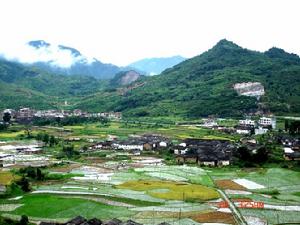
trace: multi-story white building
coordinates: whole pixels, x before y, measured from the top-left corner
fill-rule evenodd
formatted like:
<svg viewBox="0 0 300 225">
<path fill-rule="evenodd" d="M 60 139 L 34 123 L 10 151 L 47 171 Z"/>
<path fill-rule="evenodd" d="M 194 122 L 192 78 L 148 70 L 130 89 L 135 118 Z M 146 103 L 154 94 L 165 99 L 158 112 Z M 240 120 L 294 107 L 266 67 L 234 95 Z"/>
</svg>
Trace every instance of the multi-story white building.
<svg viewBox="0 0 300 225">
<path fill-rule="evenodd" d="M 269 126 L 273 127 L 271 128 L 274 129 L 276 128 L 276 120 L 275 118 L 265 117 L 261 117 L 258 122 L 259 125 L 264 127 Z"/>
</svg>

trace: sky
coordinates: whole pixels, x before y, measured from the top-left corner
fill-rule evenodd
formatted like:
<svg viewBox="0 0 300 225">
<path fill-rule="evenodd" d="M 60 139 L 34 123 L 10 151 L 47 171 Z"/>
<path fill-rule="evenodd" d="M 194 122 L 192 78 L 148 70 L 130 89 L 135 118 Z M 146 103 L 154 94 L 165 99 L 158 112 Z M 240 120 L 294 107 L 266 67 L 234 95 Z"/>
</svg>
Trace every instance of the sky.
<svg viewBox="0 0 300 225">
<path fill-rule="evenodd" d="M 25 43 L 32 40 L 44 40 L 50 43 L 74 47 L 86 56 L 96 58 L 103 62 L 123 66 L 140 59 L 152 57 L 166 57 L 176 55 L 181 55 L 188 58 L 198 55 L 212 47 L 221 39 L 225 38 L 234 42 L 243 47 L 254 50 L 263 51 L 275 46 L 300 55 L 300 12 L 300 0 L 294 0 L 25 0 L 0 0 L 0 53 L 13 58 L 33 61 L 40 55 L 34 54 L 24 47 Z"/>
</svg>

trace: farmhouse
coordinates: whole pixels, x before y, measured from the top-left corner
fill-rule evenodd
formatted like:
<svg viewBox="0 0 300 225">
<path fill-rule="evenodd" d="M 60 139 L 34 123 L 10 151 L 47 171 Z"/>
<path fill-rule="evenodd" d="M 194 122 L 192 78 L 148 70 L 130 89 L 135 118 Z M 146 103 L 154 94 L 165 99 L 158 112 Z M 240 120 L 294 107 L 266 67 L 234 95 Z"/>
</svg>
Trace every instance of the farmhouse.
<svg viewBox="0 0 300 225">
<path fill-rule="evenodd" d="M 146 134 L 148 135 L 139 136 L 135 136 L 125 141 L 116 141 L 112 143 L 112 147 L 116 149 L 129 150 L 137 150 L 141 151 L 146 150 L 151 151 L 163 148 L 166 148 L 169 144 L 169 140 L 166 138 L 162 136 L 150 134 Z"/>
<path fill-rule="evenodd" d="M 236 133 L 239 134 L 250 135 L 253 129 L 251 126 L 237 126 L 236 129 Z"/>
<path fill-rule="evenodd" d="M 89 147 L 89 150 L 108 150 L 113 148 L 112 146 L 113 142 L 111 141 L 101 141 L 103 142 L 99 142 L 94 144 Z"/>
<path fill-rule="evenodd" d="M 174 154 L 177 155 L 185 155 L 187 153 L 188 149 L 188 148 L 178 145 L 176 146 L 174 146 Z"/>
<path fill-rule="evenodd" d="M 185 155 L 180 155 L 176 156 L 176 162 L 179 164 L 196 164 L 198 161 L 198 156 L 195 154 L 183 154 Z"/>
<path fill-rule="evenodd" d="M 133 139 L 125 141 L 120 141 L 112 144 L 112 145 L 115 149 L 124 150 L 138 150 L 143 151 L 144 147 L 144 143 L 140 141 Z"/>
<path fill-rule="evenodd" d="M 255 135 L 259 135 L 266 134 L 269 130 L 267 128 L 259 127 L 257 129 L 256 127 L 254 131 Z"/>
<path fill-rule="evenodd" d="M 255 121 L 254 120 L 246 119 L 244 120 L 239 120 L 239 125 L 244 126 L 255 126 Z"/>
<path fill-rule="evenodd" d="M 298 160 L 296 161 L 300 160 L 300 152 L 294 152 L 290 153 L 285 153 L 284 156 L 285 160 L 293 160 L 291 161 Z"/>
</svg>

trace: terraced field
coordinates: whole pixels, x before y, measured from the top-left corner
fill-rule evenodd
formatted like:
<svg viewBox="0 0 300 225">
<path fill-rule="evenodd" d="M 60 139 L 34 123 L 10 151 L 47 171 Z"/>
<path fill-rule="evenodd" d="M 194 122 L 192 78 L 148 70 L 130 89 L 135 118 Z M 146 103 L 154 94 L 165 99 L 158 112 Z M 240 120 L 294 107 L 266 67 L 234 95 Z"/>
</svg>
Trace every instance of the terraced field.
<svg viewBox="0 0 300 225">
<path fill-rule="evenodd" d="M 0 213 L 10 217 L 26 214 L 35 220 L 44 219 L 51 220 L 55 218 L 62 222 L 79 214 L 88 218 L 97 217 L 104 219 L 121 218 L 122 220 L 133 219 L 144 224 L 151 224 L 165 221 L 176 224 L 191 224 L 212 223 L 235 224 L 232 212 L 227 208 L 219 208 L 218 202 L 222 201 L 216 189 L 223 189 L 231 199 L 238 204 L 240 200 L 255 201 L 263 201 L 268 208 L 262 209 L 240 209 L 241 214 L 248 219 L 257 219 L 264 221 L 268 220 L 271 224 L 277 222 L 279 217 L 279 222 L 298 222 L 300 201 L 299 190 L 300 185 L 299 172 L 279 168 L 264 169 L 239 170 L 232 168 L 213 168 L 205 169 L 194 166 L 169 166 L 165 165 L 151 166 L 147 165 L 135 167 L 137 160 L 143 161 L 143 159 L 132 158 L 131 160 L 111 161 L 99 161 L 93 166 L 80 163 L 54 168 L 51 172 L 65 174 L 68 179 L 60 182 L 41 182 L 35 185 L 32 193 L 9 200 L 1 201 Z M 3 172 L 2 182 L 9 182 L 11 175 Z M 126 166 L 118 167 L 119 163 Z"/>
</svg>

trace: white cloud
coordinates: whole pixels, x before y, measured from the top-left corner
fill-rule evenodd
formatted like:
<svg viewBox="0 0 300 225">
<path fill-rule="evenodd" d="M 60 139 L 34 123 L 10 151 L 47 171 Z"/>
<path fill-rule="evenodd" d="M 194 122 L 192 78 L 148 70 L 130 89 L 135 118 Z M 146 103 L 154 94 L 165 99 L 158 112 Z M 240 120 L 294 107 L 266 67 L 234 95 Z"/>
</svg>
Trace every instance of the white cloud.
<svg viewBox="0 0 300 225">
<path fill-rule="evenodd" d="M 146 57 L 161 57 L 175 55 L 182 55 L 186 57 L 191 57 L 206 51 L 222 38 L 227 38 L 246 48 L 262 51 L 274 46 L 283 48 L 289 52 L 300 54 L 299 42 L 300 38 L 299 26 L 300 16 L 299 10 L 300 6 L 300 0 L 166 0 L 42 0 L 10 0 L 0 2 L 0 48 L 3 41 L 13 48 L 17 43 L 38 39 L 48 40 L 52 43 L 57 43 L 78 48 L 85 55 L 94 56 L 102 61 L 121 65 L 125 65 Z"/>
<path fill-rule="evenodd" d="M 70 50 L 66 49 L 62 49 L 57 45 L 53 45 L 45 46 L 38 48 L 31 46 L 26 43 L 22 44 L 23 43 L 14 43 L 13 47 L 9 45 L 5 45 L 1 47 L 0 53 L 3 57 L 9 60 L 17 61 L 23 63 L 29 63 L 29 64 L 37 62 L 47 62 L 56 67 L 68 68 L 74 64 L 81 61 L 88 63 L 92 62 L 92 60 L 87 58 L 83 56 L 74 56 Z"/>
</svg>

